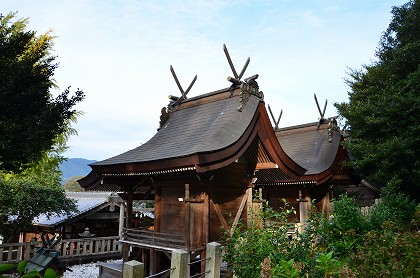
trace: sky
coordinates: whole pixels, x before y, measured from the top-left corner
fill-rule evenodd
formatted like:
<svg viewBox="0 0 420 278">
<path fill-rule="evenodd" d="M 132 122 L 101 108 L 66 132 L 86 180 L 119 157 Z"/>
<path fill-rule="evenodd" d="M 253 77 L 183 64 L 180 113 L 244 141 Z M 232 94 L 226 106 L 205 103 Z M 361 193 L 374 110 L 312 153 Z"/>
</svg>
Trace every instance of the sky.
<svg viewBox="0 0 420 278">
<path fill-rule="evenodd" d="M 333 103 L 348 101 L 349 86 L 344 83 L 350 69 L 359 69 L 375 60 L 375 54 L 381 35 L 386 29 L 391 19 L 391 6 L 399 6 L 408 1 L 374 0 L 299 0 L 262 0 L 258 1 L 236 0 L 157 1 L 133 0 L 0 0 L 0 13 L 17 12 L 17 18 L 29 18 L 28 29 L 41 34 L 49 30 L 56 36 L 53 48 L 59 64 L 54 76 L 59 89 L 51 92 L 55 95 L 71 86 L 72 92 L 79 88 L 86 93 L 86 99 L 75 108 L 84 113 L 73 126 L 79 132 L 69 140 L 66 157 L 102 160 L 132 149 L 148 141 L 157 131 L 161 108 L 168 104 L 168 95 L 181 95 L 170 71 L 170 64 L 174 69 L 185 91 L 194 76 L 199 76 L 187 97 L 196 96 L 231 86 L 226 79 L 232 73 L 223 51 L 223 44 L 226 44 L 237 71 L 241 70 L 247 58 L 251 61 L 243 77 L 259 74 L 258 83 L 266 104 L 270 105 L 276 118 L 283 111 L 279 127 L 284 127 L 318 121 L 319 113 L 313 97 L 315 92 L 322 109 L 326 98 L 328 102 L 325 117 L 338 115 Z"/>
</svg>

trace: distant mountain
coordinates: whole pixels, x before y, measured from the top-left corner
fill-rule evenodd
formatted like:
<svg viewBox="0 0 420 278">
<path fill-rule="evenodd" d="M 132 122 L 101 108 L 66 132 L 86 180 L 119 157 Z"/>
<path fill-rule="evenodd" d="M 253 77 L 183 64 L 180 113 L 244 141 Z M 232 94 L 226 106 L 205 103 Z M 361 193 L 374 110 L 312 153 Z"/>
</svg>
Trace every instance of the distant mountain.
<svg viewBox="0 0 420 278">
<path fill-rule="evenodd" d="M 69 158 L 68 160 L 61 163 L 59 167 L 62 172 L 62 182 L 63 184 L 70 178 L 74 176 L 86 176 L 91 170 L 91 168 L 87 165 L 96 162 L 96 160 L 89 160 L 81 158 Z"/>
</svg>

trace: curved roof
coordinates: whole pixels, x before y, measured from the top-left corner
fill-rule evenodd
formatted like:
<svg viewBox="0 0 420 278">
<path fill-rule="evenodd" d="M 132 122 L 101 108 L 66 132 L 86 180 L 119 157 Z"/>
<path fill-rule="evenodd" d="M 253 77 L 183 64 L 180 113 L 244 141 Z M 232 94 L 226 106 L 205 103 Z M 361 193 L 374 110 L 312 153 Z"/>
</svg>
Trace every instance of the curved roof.
<svg viewBox="0 0 420 278">
<path fill-rule="evenodd" d="M 227 147 L 238 141 L 250 123 L 254 115 L 260 100 L 254 96 L 251 97 L 241 113 L 236 109 L 239 105 L 238 95 L 236 93 L 233 97 L 213 100 L 209 99 L 205 105 L 201 105 L 194 103 L 194 99 L 181 104 L 178 110 L 171 113 L 168 120 L 151 139 L 144 144 L 136 148 L 111 158 L 96 163 L 90 164 L 94 166 L 145 162 L 190 156 L 194 154 L 216 151 Z"/>
<path fill-rule="evenodd" d="M 268 150 L 272 162 L 278 164 L 278 167 L 288 175 L 296 178 L 302 175 L 306 170 L 293 161 L 285 154 L 276 138 L 262 100 L 258 97 L 252 94 L 247 98 L 242 96 L 240 88 L 236 87 L 233 91 L 226 89 L 182 101 L 179 105 L 172 107 L 168 119 L 148 142 L 134 149 L 105 160 L 91 164 L 94 172 L 105 174 L 126 174 L 130 173 L 139 174 L 147 172 L 162 171 L 170 169 L 189 169 L 193 168 L 198 172 L 204 172 L 225 166 L 233 162 L 243 154 L 255 138 L 260 138 Z M 246 98 L 245 104 L 241 103 Z M 239 112 L 238 106 L 242 106 Z"/>
<path fill-rule="evenodd" d="M 323 124 L 318 127 L 318 122 L 282 129 L 275 133 L 278 139 L 285 152 L 296 162 L 307 170 L 306 175 L 318 174 L 330 168 L 336 157 L 341 138 L 341 134 L 333 128 L 330 132 L 329 129 L 329 122 Z"/>
</svg>

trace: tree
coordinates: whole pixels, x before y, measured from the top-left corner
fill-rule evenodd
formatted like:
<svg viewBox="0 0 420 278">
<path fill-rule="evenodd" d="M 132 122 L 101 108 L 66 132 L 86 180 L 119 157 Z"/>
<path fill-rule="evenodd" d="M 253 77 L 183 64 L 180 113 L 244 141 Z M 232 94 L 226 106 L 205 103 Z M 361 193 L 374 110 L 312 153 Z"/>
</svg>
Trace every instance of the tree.
<svg viewBox="0 0 420 278">
<path fill-rule="evenodd" d="M 29 167 L 34 163 L 45 157 L 45 153 L 50 151 L 57 142 L 60 135 L 68 131 L 69 123 L 77 113 L 73 106 L 84 99 L 84 93 L 78 89 L 72 97 L 69 88 L 53 99 L 50 90 L 56 86 L 53 79 L 54 70 L 59 66 L 55 61 L 56 57 L 51 55 L 53 36 L 48 32 L 39 36 L 33 31 L 26 31 L 28 19 L 21 19 L 11 22 L 17 13 L 11 13 L 0 18 L 0 148 L 0 170 L 19 172 Z"/>
<path fill-rule="evenodd" d="M 77 181 L 85 176 L 74 176 L 70 178 L 69 178 L 64 185 L 64 187 L 66 191 L 75 192 L 81 192 L 85 191 L 85 189 L 81 187 Z"/>
<path fill-rule="evenodd" d="M 60 185 L 58 176 L 38 175 L 0 175 L 0 234 L 9 242 L 15 241 L 20 232 L 30 229 L 33 219 L 44 212 L 49 216 L 60 214 L 69 214 L 76 209 L 74 201 L 66 198 L 64 188 Z"/>
<path fill-rule="evenodd" d="M 412 197 L 420 198 L 420 135 L 420 2 L 416 0 L 407 3 L 401 6 L 392 8 L 392 19 L 387 29 L 382 36 L 376 54 L 377 60 L 359 70 L 351 70 L 346 81 L 350 88 L 349 94 L 349 102 L 337 103 L 335 105 L 339 113 L 345 120 L 351 138 L 344 143 L 354 159 L 350 163 L 363 176 L 378 184 L 410 193 Z"/>
<path fill-rule="evenodd" d="M 15 240 L 19 233 L 29 228 L 34 218 L 43 213 L 49 216 L 56 214 L 69 214 L 76 210 L 74 201 L 66 198 L 64 188 L 60 185 L 61 173 L 58 167 L 60 161 L 64 159 L 62 153 L 66 150 L 68 137 L 76 133 L 71 124 L 80 113 L 73 109 L 74 105 L 83 100 L 85 94 L 78 89 L 72 97 L 68 88 L 54 99 L 50 90 L 56 86 L 52 77 L 56 68 L 55 57 L 51 55 L 53 36 L 48 32 L 38 37 L 34 31 L 25 31 L 28 19 L 12 21 L 16 14 L 10 13 L 4 17 L 0 16 L 0 171 L 0 232 L 9 242 Z"/>
</svg>

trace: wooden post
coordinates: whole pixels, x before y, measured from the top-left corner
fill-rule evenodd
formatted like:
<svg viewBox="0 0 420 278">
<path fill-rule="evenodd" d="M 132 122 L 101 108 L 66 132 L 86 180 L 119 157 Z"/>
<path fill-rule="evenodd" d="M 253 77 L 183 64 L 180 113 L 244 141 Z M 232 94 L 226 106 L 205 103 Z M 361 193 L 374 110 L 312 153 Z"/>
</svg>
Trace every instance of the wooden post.
<svg viewBox="0 0 420 278">
<path fill-rule="evenodd" d="M 190 228 L 191 215 L 190 206 L 191 206 L 190 201 L 189 188 L 189 184 L 185 184 L 185 194 L 184 198 L 185 206 L 185 229 L 186 247 L 187 249 L 190 248 L 191 241 Z"/>
<path fill-rule="evenodd" d="M 253 187 L 253 183 L 251 182 L 246 190 L 247 200 L 246 213 L 247 211 L 247 226 L 250 227 L 251 225 L 253 213 L 252 201 Z"/>
<path fill-rule="evenodd" d="M 133 208 L 133 197 L 131 193 L 129 192 L 127 192 L 127 207 L 126 212 L 127 210 L 126 219 L 126 227 L 128 228 L 132 228 L 131 220 L 132 216 Z"/>
<path fill-rule="evenodd" d="M 190 256 L 189 252 L 182 250 L 177 250 L 179 249 L 172 251 L 171 262 L 171 272 L 170 277 L 173 278 L 186 278 L 190 277 L 190 268 L 189 266 Z"/>
<path fill-rule="evenodd" d="M 144 276 L 144 264 L 134 260 L 132 261 L 131 261 L 124 263 L 123 270 L 123 278 L 143 278 Z"/>
<path fill-rule="evenodd" d="M 215 242 L 212 242 L 207 244 L 206 251 L 206 255 L 208 260 L 206 260 L 205 274 L 205 278 L 219 278 L 220 276 L 220 272 L 222 261 L 222 247 L 219 243 Z"/>
<path fill-rule="evenodd" d="M 298 232 L 301 233 L 303 232 L 306 226 L 308 217 L 308 202 L 307 198 L 302 196 L 302 193 L 300 189 L 299 192 L 299 199 L 296 200 L 299 202 L 299 222 Z"/>
<path fill-rule="evenodd" d="M 119 236 L 120 240 L 123 239 L 124 220 L 125 206 L 125 201 L 123 201 L 120 203 L 120 207 L 119 222 Z"/>
</svg>

